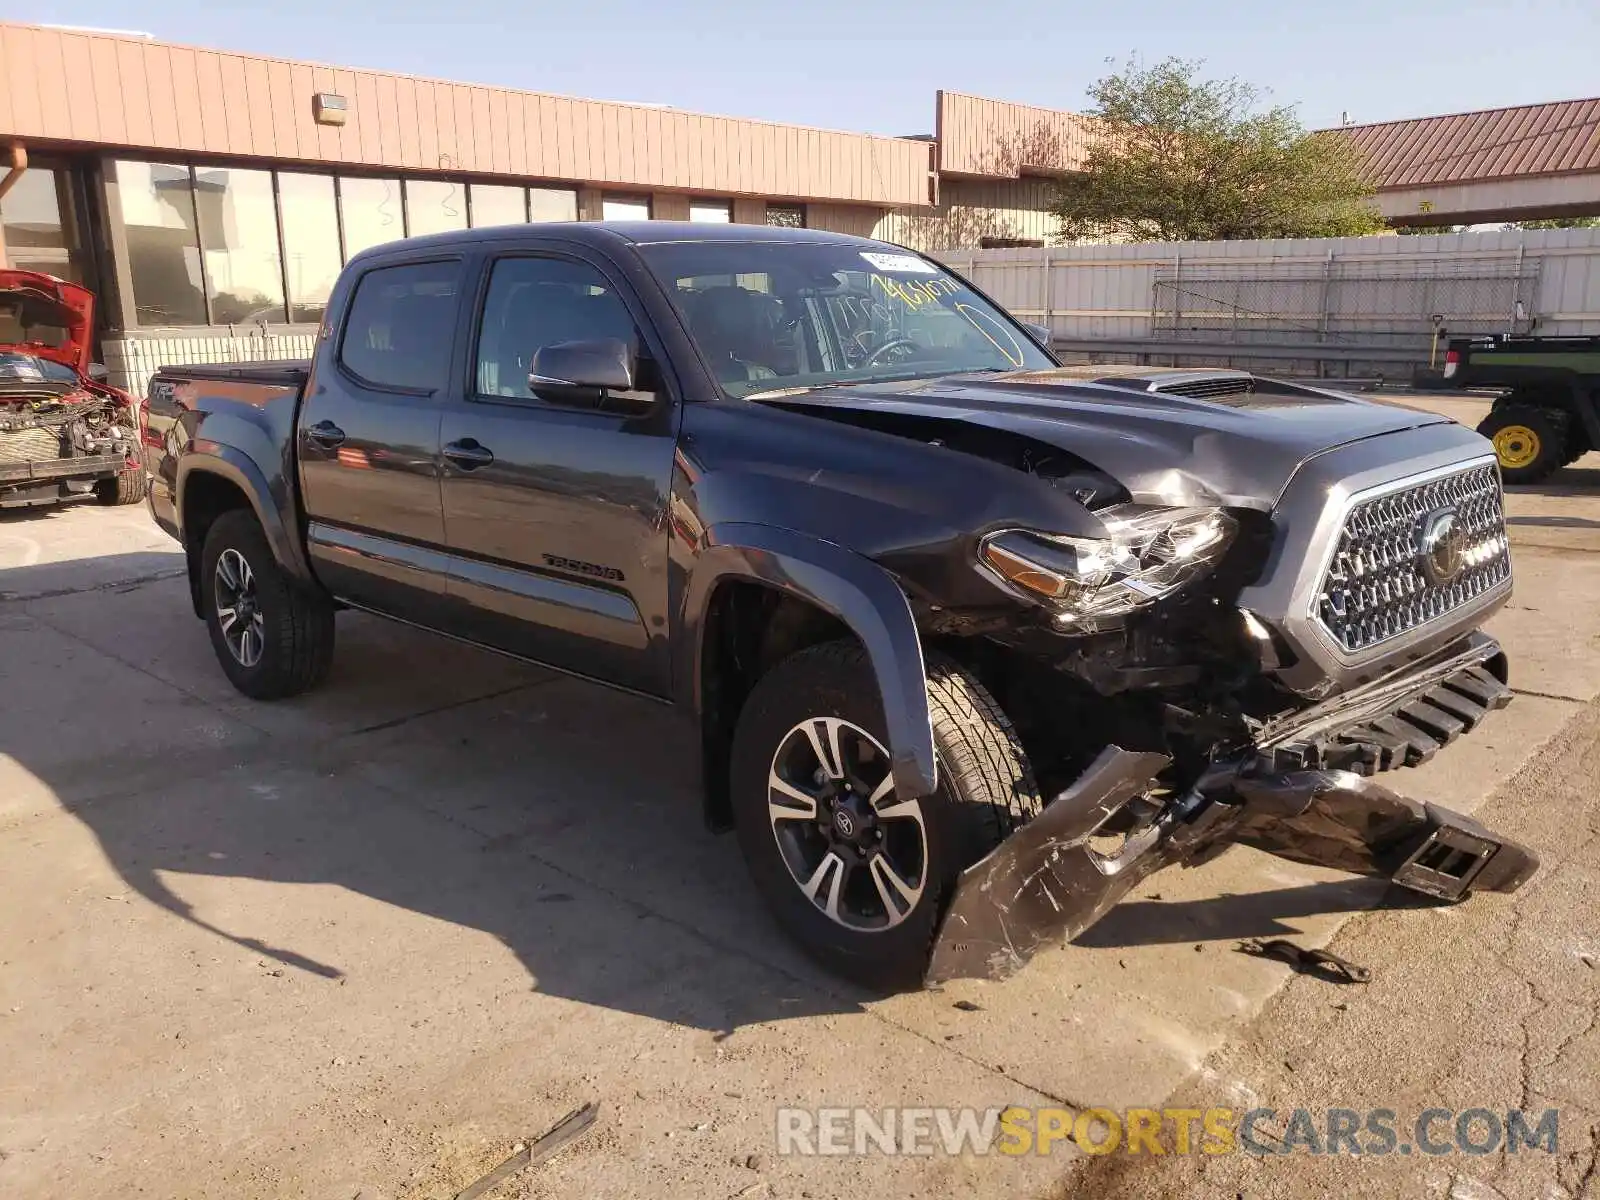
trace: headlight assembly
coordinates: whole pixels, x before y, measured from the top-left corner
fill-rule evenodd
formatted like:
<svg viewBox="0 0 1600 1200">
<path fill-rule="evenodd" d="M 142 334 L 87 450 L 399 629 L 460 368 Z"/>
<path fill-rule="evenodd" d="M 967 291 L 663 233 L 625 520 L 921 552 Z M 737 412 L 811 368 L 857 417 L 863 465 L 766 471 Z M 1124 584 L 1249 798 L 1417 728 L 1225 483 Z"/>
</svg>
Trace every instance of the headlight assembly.
<svg viewBox="0 0 1600 1200">
<path fill-rule="evenodd" d="M 984 537 L 979 550 L 980 565 L 1008 589 L 1053 607 L 1059 625 L 1086 632 L 1106 627 L 1207 574 L 1222 557 L 1238 529 L 1235 520 L 1217 508 L 1169 508 L 1121 505 L 1098 512 L 1109 532 L 1106 538 L 1078 538 L 1030 530 L 1006 530 Z"/>
</svg>

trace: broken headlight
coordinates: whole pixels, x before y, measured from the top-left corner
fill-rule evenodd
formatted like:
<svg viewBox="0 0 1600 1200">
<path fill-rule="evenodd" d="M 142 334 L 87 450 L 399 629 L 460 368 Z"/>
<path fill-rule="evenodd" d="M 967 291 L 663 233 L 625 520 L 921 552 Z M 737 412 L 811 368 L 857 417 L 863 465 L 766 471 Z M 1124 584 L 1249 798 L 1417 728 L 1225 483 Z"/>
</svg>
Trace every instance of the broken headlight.
<svg viewBox="0 0 1600 1200">
<path fill-rule="evenodd" d="M 979 547 L 981 566 L 1011 590 L 1043 602 L 1056 611 L 1056 622 L 1064 628 L 1089 632 L 1106 627 L 1206 575 L 1222 557 L 1237 531 L 1236 521 L 1223 510 L 1214 508 L 1162 508 L 1127 504 L 1099 511 L 1109 536 L 1102 538 L 1082 538 L 1025 530 L 1007 530 L 987 536 Z"/>
</svg>

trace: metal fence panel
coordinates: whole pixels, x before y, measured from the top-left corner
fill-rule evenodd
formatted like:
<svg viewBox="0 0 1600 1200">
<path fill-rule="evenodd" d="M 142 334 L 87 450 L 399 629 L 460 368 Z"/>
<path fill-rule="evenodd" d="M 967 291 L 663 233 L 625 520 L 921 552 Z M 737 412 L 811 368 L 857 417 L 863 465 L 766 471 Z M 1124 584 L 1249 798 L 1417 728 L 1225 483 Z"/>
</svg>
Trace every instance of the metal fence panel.
<svg viewBox="0 0 1600 1200">
<path fill-rule="evenodd" d="M 1153 338 L 1228 343 L 1325 343 L 1334 347 L 1368 346 L 1385 350 L 1370 363 L 1374 373 L 1397 374 L 1395 348 L 1416 367 L 1428 364 L 1436 326 L 1448 334 L 1532 331 L 1543 334 L 1600 333 L 1600 229 L 1544 231 L 1495 231 L 1434 236 L 1106 245 L 979 251 L 950 256 L 951 264 L 1021 318 L 1046 323 L 1057 337 L 1069 340 Z M 1343 350 L 1325 362 L 1339 361 L 1343 373 L 1362 373 L 1363 365 Z M 1289 365 L 1319 374 L 1323 363 L 1307 360 Z M 1273 356 L 1275 369 L 1286 370 L 1281 357 Z"/>
</svg>

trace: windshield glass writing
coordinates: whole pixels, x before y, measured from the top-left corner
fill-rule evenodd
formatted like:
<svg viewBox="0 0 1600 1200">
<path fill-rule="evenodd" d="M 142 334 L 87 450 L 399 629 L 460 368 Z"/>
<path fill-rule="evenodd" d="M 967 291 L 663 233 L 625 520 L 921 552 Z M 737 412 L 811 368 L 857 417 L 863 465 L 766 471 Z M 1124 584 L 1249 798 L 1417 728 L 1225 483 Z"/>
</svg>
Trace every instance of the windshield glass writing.
<svg viewBox="0 0 1600 1200">
<path fill-rule="evenodd" d="M 1003 313 L 934 263 L 911 254 L 864 252 L 849 244 L 718 242 L 647 245 L 639 249 L 671 294 L 695 342 L 729 395 L 740 396 L 842 383 L 902 379 L 970 371 L 1041 369 L 1053 365 L 1036 344 Z"/>
</svg>

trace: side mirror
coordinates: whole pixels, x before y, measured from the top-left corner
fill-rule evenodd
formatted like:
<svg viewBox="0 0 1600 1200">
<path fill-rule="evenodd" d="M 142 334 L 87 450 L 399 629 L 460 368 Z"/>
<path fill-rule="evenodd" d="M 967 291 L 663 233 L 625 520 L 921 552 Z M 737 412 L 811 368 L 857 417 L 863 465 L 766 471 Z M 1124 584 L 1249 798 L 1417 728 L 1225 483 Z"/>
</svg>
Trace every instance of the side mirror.
<svg viewBox="0 0 1600 1200">
<path fill-rule="evenodd" d="M 87 369 L 87 375 L 90 380 L 99 383 L 105 383 L 109 378 L 109 370 L 104 364 L 98 363 L 90 363 Z"/>
<path fill-rule="evenodd" d="M 1050 329 L 1043 325 L 1031 323 L 1023 323 L 1023 326 L 1034 340 L 1043 348 L 1048 350 L 1051 344 L 1052 336 Z"/>
<path fill-rule="evenodd" d="M 636 371 L 635 355 L 628 344 L 617 338 L 561 342 L 538 348 L 533 357 L 528 383 L 531 392 L 550 403 L 577 406 L 595 405 L 611 392 L 631 392 L 635 389 Z"/>
</svg>

